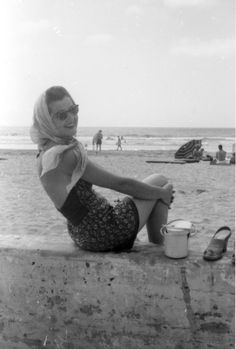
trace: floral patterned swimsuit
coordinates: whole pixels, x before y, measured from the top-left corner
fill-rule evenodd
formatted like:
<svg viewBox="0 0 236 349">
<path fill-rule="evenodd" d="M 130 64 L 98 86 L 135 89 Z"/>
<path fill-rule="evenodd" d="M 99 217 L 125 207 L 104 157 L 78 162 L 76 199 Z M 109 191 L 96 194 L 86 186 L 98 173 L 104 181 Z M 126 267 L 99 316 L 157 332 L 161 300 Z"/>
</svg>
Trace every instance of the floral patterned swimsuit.
<svg viewBox="0 0 236 349">
<path fill-rule="evenodd" d="M 119 251 L 131 249 L 133 245 L 138 232 L 139 222 L 139 215 L 135 204 L 131 198 L 127 197 L 117 203 L 116 205 L 112 206 L 107 199 L 93 190 L 92 184 L 80 178 L 69 194 L 63 206 L 59 211 L 67 218 L 68 231 L 71 237 L 77 246 L 85 250 L 105 252 L 106 251 Z"/>
</svg>

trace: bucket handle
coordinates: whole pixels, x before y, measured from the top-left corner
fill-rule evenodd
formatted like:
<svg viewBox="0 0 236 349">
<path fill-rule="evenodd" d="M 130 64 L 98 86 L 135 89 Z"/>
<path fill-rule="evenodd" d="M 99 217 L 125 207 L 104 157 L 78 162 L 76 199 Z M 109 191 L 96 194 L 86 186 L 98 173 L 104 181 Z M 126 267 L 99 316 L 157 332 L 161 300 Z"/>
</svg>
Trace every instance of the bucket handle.
<svg viewBox="0 0 236 349">
<path fill-rule="evenodd" d="M 160 230 L 161 235 L 164 236 L 165 236 L 166 231 L 167 233 L 167 229 L 166 227 L 170 224 L 177 221 L 185 221 L 182 219 L 176 219 L 174 220 L 173 220 L 167 223 L 168 224 L 163 224 Z M 195 226 L 192 222 L 192 228 L 191 226 L 190 231 L 187 236 L 189 238 L 195 235 L 196 235 L 197 231 Z M 176 229 L 178 229 L 177 227 Z"/>
</svg>

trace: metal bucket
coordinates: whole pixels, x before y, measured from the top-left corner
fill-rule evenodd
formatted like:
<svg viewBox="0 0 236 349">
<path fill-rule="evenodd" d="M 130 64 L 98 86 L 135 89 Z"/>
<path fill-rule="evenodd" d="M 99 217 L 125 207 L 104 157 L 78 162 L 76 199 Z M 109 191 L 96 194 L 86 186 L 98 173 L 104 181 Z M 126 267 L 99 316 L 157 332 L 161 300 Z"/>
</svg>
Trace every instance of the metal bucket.
<svg viewBox="0 0 236 349">
<path fill-rule="evenodd" d="M 161 234 L 163 235 L 164 239 L 164 252 L 167 257 L 172 258 L 184 258 L 188 256 L 188 243 L 189 237 L 193 235 L 194 233 L 193 224 L 190 222 L 179 220 L 175 220 L 177 221 L 173 221 L 166 225 L 161 228 Z"/>
</svg>

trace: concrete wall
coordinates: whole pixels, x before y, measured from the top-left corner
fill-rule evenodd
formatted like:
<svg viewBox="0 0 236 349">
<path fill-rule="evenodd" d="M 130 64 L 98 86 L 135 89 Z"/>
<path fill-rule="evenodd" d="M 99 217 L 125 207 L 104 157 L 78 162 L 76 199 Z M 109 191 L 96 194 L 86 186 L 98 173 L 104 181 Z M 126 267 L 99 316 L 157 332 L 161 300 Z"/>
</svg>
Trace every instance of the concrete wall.
<svg viewBox="0 0 236 349">
<path fill-rule="evenodd" d="M 234 349 L 234 269 L 228 252 L 222 260 L 210 263 L 202 260 L 202 256 L 191 251 L 189 257 L 183 260 L 172 260 L 164 257 L 162 247 L 138 244 L 131 253 L 111 254 L 97 254 L 80 251 L 68 242 L 54 248 L 47 246 L 40 250 L 34 249 L 18 249 L 3 247 L 0 251 L 0 349 L 94 349 L 147 349 L 211 349 Z"/>
</svg>

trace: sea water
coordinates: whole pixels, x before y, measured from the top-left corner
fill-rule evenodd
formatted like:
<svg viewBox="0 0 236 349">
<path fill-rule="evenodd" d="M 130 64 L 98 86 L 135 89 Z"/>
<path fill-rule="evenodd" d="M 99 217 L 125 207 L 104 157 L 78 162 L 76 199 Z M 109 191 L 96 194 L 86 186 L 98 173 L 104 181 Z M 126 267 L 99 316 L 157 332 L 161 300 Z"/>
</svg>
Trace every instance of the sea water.
<svg viewBox="0 0 236 349">
<path fill-rule="evenodd" d="M 228 153 L 232 153 L 233 145 L 235 142 L 235 128 L 170 128 L 148 127 L 103 127 L 99 128 L 103 131 L 103 136 L 102 149 L 107 150 L 116 150 L 117 135 L 123 137 L 122 144 L 123 150 L 131 150 L 135 151 L 144 150 L 153 150 L 160 151 L 171 150 L 175 151 L 182 145 L 192 139 L 202 139 L 202 145 L 206 152 L 212 153 L 216 152 L 219 144 L 222 144 L 224 149 Z M 31 140 L 29 134 L 29 127 L 0 127 L 0 149 L 36 149 L 37 147 Z M 89 150 L 93 149 L 92 146 L 92 137 L 98 130 L 98 128 L 92 127 L 80 127 L 78 130 L 77 139 Z"/>
</svg>

